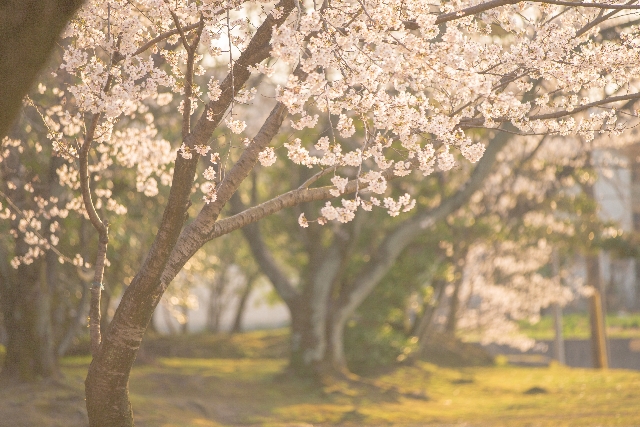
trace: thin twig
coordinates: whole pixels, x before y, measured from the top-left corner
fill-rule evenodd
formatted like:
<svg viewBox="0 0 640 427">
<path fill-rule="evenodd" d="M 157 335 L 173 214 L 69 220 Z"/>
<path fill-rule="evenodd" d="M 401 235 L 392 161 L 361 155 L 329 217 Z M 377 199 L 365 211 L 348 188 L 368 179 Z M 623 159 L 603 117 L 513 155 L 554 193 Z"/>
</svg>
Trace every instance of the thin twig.
<svg viewBox="0 0 640 427">
<path fill-rule="evenodd" d="M 131 56 L 133 57 L 138 55 L 144 52 L 159 42 L 179 33 L 180 32 L 177 28 L 163 33 L 150 40 L 146 43 L 137 49 Z M 200 25 L 200 21 L 196 23 L 192 24 L 182 27 L 183 32 L 187 32 L 196 28 Z"/>
<path fill-rule="evenodd" d="M 324 169 L 315 174 L 308 179 L 302 184 L 297 188 L 300 189 L 305 189 L 309 187 L 309 186 L 317 181 L 321 178 L 325 176 L 334 171 L 338 167 L 336 166 L 332 166 L 332 167 Z"/>
<path fill-rule="evenodd" d="M 27 225 L 36 236 L 41 240 L 47 240 L 36 228 L 32 227 L 30 223 L 26 214 L 12 201 L 10 197 L 0 190 L 0 197 L 6 200 L 10 207 L 14 211 L 23 218 L 27 221 Z M 73 260 L 69 257 L 65 255 L 53 245 L 49 245 L 49 249 L 51 249 L 54 253 L 67 262 L 73 263 Z"/>
</svg>

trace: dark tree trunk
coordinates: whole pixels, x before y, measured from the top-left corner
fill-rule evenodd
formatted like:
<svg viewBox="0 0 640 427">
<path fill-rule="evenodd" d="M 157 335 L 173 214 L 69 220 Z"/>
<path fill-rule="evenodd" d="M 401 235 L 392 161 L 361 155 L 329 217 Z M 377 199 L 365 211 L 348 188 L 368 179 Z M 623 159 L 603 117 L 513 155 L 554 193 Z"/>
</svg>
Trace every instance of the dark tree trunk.
<svg viewBox="0 0 640 427">
<path fill-rule="evenodd" d="M 23 259 L 16 270 L 7 265 L 12 254 L 24 258 L 32 248 L 24 241 L 24 230 L 15 234 L 13 251 L 0 247 L 0 276 L 2 276 L 0 287 L 0 307 L 3 311 L 5 324 L 7 331 L 7 353 L 1 375 L 11 380 L 26 381 L 57 375 L 57 364 L 54 341 L 51 302 L 57 283 L 56 271 L 57 258 L 51 251 L 34 260 L 28 256 L 30 263 Z M 55 183 L 55 172 L 56 164 L 53 160 L 49 164 L 49 176 L 38 189 L 37 194 L 32 194 L 22 190 L 24 183 L 31 181 L 29 170 L 19 162 L 15 151 L 3 161 L 0 173 L 0 182 L 13 182 L 17 189 L 4 189 L 19 210 L 32 209 L 35 195 L 42 196 L 46 199 Z M 19 223 L 21 216 L 15 216 L 11 222 L 14 230 L 20 230 Z M 0 65 L 2 61 L 1 54 L 2 48 L 2 28 L 0 28 Z M 0 24 L 5 17 L 2 14 L 4 6 L 0 6 Z M 49 226 L 49 221 L 44 221 L 42 225 L 46 230 Z"/>
<path fill-rule="evenodd" d="M 255 277 L 250 277 L 247 281 L 247 283 L 241 295 L 235 315 L 233 324 L 230 333 L 238 333 L 242 331 L 242 321 L 248 298 L 252 290 Z"/>
<path fill-rule="evenodd" d="M 317 343 L 313 336 L 311 321 L 307 305 L 300 297 L 299 303 L 294 305 L 290 311 L 291 319 L 290 353 L 289 370 L 297 376 L 307 377 L 315 375 L 314 367 L 309 355 L 320 345 L 324 345 L 324 343 Z"/>
<path fill-rule="evenodd" d="M 186 305 L 182 305 L 179 307 L 184 321 L 185 322 L 181 323 L 180 332 L 183 334 L 187 334 L 188 332 L 189 316 L 189 309 L 187 305 L 185 304 Z"/>
<path fill-rule="evenodd" d="M 18 280 L 10 280 L 5 285 L 3 291 L 3 304 L 4 320 L 7 333 L 6 355 L 2 372 L 2 377 L 12 381 L 30 381 L 37 378 L 54 376 L 57 372 L 56 359 L 54 349 L 50 315 L 50 293 L 43 273 L 44 265 L 44 260 L 40 259 L 31 264 L 19 266 L 15 276 Z"/>
<path fill-rule="evenodd" d="M 445 327 L 445 333 L 452 336 L 454 335 L 457 327 L 457 323 L 459 307 L 460 303 L 459 298 L 459 294 L 462 282 L 461 280 L 457 280 L 454 286 L 454 289 L 449 302 L 449 311 L 446 322 Z"/>
<path fill-rule="evenodd" d="M 21 100 L 29 90 L 40 71 L 46 63 L 59 35 L 73 15 L 83 2 L 83 0 L 3 0 L 0 5 L 0 139 L 5 135 L 21 109 Z"/>
</svg>

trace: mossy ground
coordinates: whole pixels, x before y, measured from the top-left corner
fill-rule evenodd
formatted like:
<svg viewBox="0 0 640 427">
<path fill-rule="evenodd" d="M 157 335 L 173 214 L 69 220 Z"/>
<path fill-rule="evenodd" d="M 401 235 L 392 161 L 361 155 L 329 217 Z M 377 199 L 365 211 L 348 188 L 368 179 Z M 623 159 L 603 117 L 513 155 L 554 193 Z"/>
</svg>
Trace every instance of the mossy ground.
<svg viewBox="0 0 640 427">
<path fill-rule="evenodd" d="M 318 386 L 311 381 L 296 380 L 283 374 L 287 362 L 283 357 L 259 358 L 248 349 L 240 356 L 231 351 L 221 357 L 213 346 L 209 353 L 216 358 L 150 357 L 133 367 L 130 389 L 137 427 L 174 427 L 240 426 L 247 425 L 280 426 L 336 425 L 347 426 L 385 425 L 412 426 L 581 426 L 640 426 L 640 372 L 616 370 L 598 371 L 553 366 L 546 368 L 526 368 L 507 366 L 477 367 L 444 367 L 424 362 L 403 366 L 369 377 L 366 384 L 336 382 Z M 0 426 L 24 427 L 85 426 L 87 422 L 83 398 L 83 381 L 90 358 L 77 356 L 64 359 L 61 364 L 63 379 L 0 388 Z M 260 342 L 270 343 L 274 336 L 263 333 L 254 333 L 232 338 L 239 348 L 260 348 Z M 202 351 L 202 342 L 216 342 L 224 348 L 219 338 L 192 337 Z M 402 392 L 391 391 L 385 386 L 394 386 Z"/>
</svg>

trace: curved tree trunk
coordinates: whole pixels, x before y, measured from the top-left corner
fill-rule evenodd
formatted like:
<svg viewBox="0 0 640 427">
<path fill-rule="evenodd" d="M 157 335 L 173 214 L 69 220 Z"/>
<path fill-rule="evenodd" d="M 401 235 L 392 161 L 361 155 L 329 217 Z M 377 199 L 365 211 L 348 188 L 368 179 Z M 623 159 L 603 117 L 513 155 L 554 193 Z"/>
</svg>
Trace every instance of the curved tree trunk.
<svg viewBox="0 0 640 427">
<path fill-rule="evenodd" d="M 242 331 L 242 321 L 246 306 L 250 295 L 253 288 L 254 281 L 257 279 L 255 275 L 248 278 L 247 282 L 239 300 L 235 315 L 234 320 L 232 327 L 230 331 L 231 334 L 238 333 Z"/>
<path fill-rule="evenodd" d="M 0 138 L 5 136 L 12 123 L 20 111 L 22 99 L 29 90 L 40 71 L 46 63 L 60 33 L 84 0 L 3 0 L 0 5 Z"/>
<path fill-rule="evenodd" d="M 96 354 L 91 362 L 85 382 L 87 409 L 91 427 L 130 427 L 134 425 L 132 409 L 129 399 L 128 386 L 130 371 L 141 343 L 145 331 L 150 320 L 154 309 L 161 296 L 162 292 L 143 292 L 140 285 L 136 286 L 132 283 L 126 292 Z"/>
</svg>

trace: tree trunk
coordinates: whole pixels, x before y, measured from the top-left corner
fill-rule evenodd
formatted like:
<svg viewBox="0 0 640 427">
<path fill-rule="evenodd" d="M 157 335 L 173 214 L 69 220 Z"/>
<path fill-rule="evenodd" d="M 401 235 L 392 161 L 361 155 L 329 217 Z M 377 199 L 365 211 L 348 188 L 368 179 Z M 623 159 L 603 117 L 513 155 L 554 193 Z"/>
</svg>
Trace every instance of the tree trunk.
<svg viewBox="0 0 640 427">
<path fill-rule="evenodd" d="M 54 47 L 59 35 L 73 15 L 83 2 L 83 0 L 3 0 L 0 4 L 0 82 L 0 139 L 6 134 L 21 108 L 21 100 L 29 90 L 37 76 L 46 63 Z"/>
<path fill-rule="evenodd" d="M 332 315 L 329 320 L 327 327 L 328 345 L 327 351 L 325 352 L 324 363 L 325 369 L 328 370 L 335 375 L 343 375 L 349 372 L 348 369 L 344 349 L 344 331 L 348 317 L 339 317 L 335 315 Z"/>
<path fill-rule="evenodd" d="M 462 283 L 462 279 L 456 281 L 453 292 L 450 299 L 449 304 L 449 311 L 446 322 L 445 327 L 445 333 L 453 337 L 455 333 L 457 327 L 457 323 L 459 307 L 459 293 Z"/>
<path fill-rule="evenodd" d="M 7 333 L 6 355 L 2 372 L 2 377 L 14 381 L 30 381 L 38 378 L 55 376 L 57 372 L 56 358 L 54 351 L 50 314 L 50 296 L 48 286 L 43 273 L 44 261 L 40 259 L 29 265 L 20 265 L 15 276 L 17 280 L 11 280 L 6 283 L 3 293 L 3 303 L 4 321 Z"/>
<path fill-rule="evenodd" d="M 418 348 L 415 353 L 418 358 L 423 355 L 429 342 L 429 338 L 431 334 L 432 330 L 434 314 L 442 302 L 445 293 L 444 290 L 446 286 L 446 282 L 443 280 L 438 280 L 433 284 L 434 292 L 433 303 L 426 304 L 415 334 L 418 339 Z"/>
<path fill-rule="evenodd" d="M 220 331 L 220 320 L 223 308 L 223 305 L 221 300 L 227 279 L 227 270 L 228 266 L 225 264 L 220 269 L 220 273 L 215 276 L 213 281 L 209 287 L 209 296 L 207 308 L 206 328 L 208 332 L 217 333 Z"/>
<path fill-rule="evenodd" d="M 132 408 L 129 400 L 128 387 L 131 366 L 134 361 L 148 323 L 152 316 L 155 298 L 146 298 L 152 300 L 135 307 L 131 305 L 145 300 L 126 293 L 102 341 L 99 350 L 92 360 L 85 382 L 86 403 L 90 427 L 134 427 Z"/>
<path fill-rule="evenodd" d="M 344 329 L 346 322 L 327 315 L 323 323 L 318 323 L 313 320 L 318 317 L 317 311 L 321 309 L 318 304 L 306 304 L 301 302 L 291 314 L 291 352 L 289 369 L 297 376 L 304 377 L 311 377 L 318 379 L 328 376 L 343 376 L 347 371 L 346 359 L 344 353 Z"/>
<path fill-rule="evenodd" d="M 248 278 L 246 286 L 241 295 L 236 312 L 234 317 L 234 321 L 230 332 L 231 334 L 238 333 L 242 331 L 242 321 L 248 298 L 252 290 L 254 281 L 255 281 L 255 276 Z"/>
<path fill-rule="evenodd" d="M 183 316 L 183 323 L 181 323 L 181 325 L 180 330 L 181 334 L 187 334 L 188 332 L 189 318 L 189 310 L 188 306 L 185 304 L 178 307 L 180 311 Z"/>
<path fill-rule="evenodd" d="M 318 375 L 319 371 L 319 364 L 322 360 L 326 346 L 326 340 L 324 332 L 324 324 L 314 325 L 312 318 L 315 317 L 310 311 L 319 309 L 315 307 L 306 298 L 299 298 L 298 302 L 291 311 L 291 348 L 289 368 L 296 376 L 305 377 L 314 377 Z"/>
</svg>

